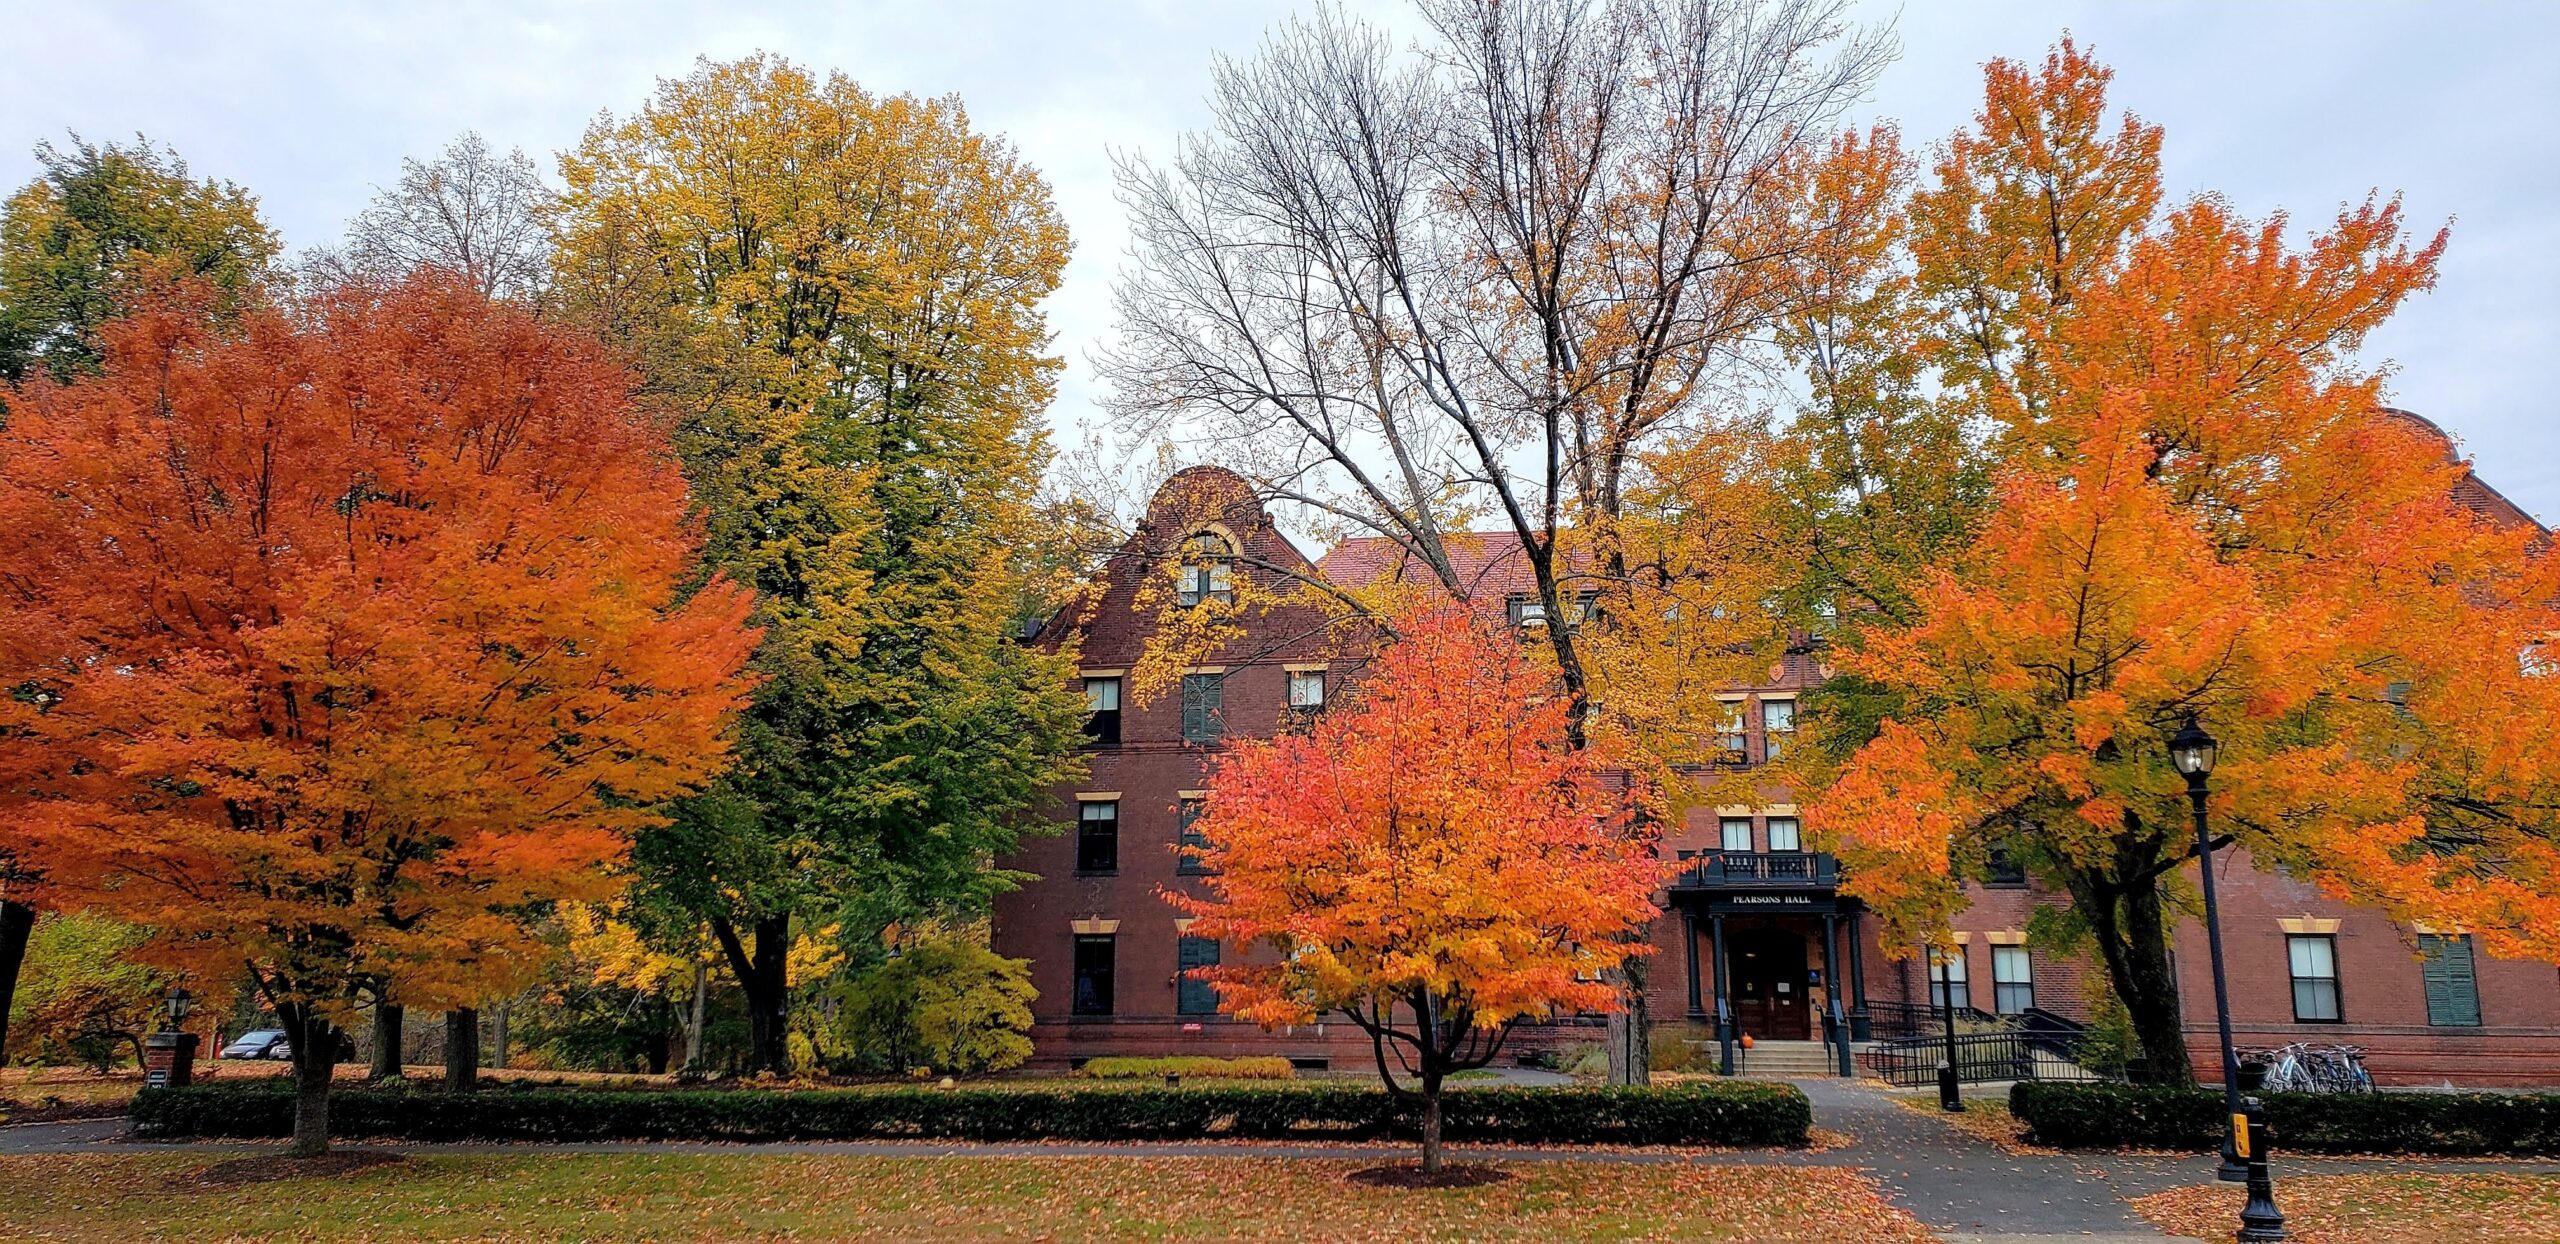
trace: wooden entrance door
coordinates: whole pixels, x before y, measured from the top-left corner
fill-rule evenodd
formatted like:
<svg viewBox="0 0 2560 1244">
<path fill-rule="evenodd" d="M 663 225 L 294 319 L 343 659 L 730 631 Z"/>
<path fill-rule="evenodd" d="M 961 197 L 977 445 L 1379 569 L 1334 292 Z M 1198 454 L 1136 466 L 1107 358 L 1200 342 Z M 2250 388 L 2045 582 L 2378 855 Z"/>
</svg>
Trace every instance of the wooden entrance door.
<svg viewBox="0 0 2560 1244">
<path fill-rule="evenodd" d="M 1746 930 L 1727 933 L 1729 995 L 1739 1032 L 1765 1039 L 1794 1040 L 1810 1039 L 1811 1029 L 1807 999 L 1807 944 L 1804 935 L 1786 930 Z"/>
</svg>

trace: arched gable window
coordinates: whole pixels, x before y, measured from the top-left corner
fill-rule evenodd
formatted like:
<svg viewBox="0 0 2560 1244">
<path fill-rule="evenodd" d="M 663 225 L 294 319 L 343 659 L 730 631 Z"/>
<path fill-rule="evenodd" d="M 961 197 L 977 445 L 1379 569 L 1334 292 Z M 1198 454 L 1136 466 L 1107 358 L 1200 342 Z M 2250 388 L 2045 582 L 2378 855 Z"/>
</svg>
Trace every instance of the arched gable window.
<svg viewBox="0 0 2560 1244">
<path fill-rule="evenodd" d="M 1184 540 L 1178 581 L 1180 602 L 1184 607 L 1195 606 L 1209 598 L 1231 605 L 1234 600 L 1232 573 L 1236 550 L 1233 541 L 1220 531 L 1202 530 Z"/>
</svg>

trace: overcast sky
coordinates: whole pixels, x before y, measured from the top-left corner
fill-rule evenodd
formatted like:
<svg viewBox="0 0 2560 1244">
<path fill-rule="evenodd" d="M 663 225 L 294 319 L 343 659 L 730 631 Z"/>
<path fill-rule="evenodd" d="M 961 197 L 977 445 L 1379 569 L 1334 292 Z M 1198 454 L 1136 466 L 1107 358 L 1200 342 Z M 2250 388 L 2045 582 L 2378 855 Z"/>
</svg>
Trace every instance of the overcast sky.
<svg viewBox="0 0 2560 1244">
<path fill-rule="evenodd" d="M 772 49 L 815 68 L 840 68 L 874 90 L 961 95 L 980 127 L 1007 135 L 1049 178 L 1078 245 L 1051 318 L 1070 368 L 1052 421 L 1069 434 L 1093 409 L 1087 349 L 1107 332 L 1109 276 L 1119 260 L 1121 227 L 1108 176 L 1111 147 L 1164 153 L 1176 132 L 1200 124 L 1212 53 L 1247 54 L 1268 24 L 1300 5 L 1282 0 L 1105 3 L 1070 0 L 972 0 L 805 3 L 204 4 L 0 2 L 0 182 L 13 187 L 34 175 L 33 144 L 75 130 L 94 140 L 146 135 L 174 146 L 198 172 L 248 186 L 293 249 L 330 241 L 406 156 L 428 155 L 468 128 L 549 162 L 600 109 L 627 112 L 694 58 Z M 2560 4 L 1931 3 L 1869 5 L 1867 17 L 1896 24 L 1903 55 L 1879 84 L 1869 112 L 1899 119 L 1912 142 L 1934 141 L 1972 115 L 1984 59 L 2038 56 L 2067 29 L 2117 69 L 2115 101 L 2166 127 L 2164 162 L 2173 194 L 2216 189 L 2253 214 L 2282 208 L 2315 222 L 2374 189 L 2403 191 L 2414 222 L 2455 225 L 2441 280 L 2369 344 L 2370 357 L 2396 363 L 2389 396 L 2452 430 L 2488 480 L 2547 522 L 2560 518 L 2560 249 L 2549 228 L 2560 196 Z"/>
</svg>

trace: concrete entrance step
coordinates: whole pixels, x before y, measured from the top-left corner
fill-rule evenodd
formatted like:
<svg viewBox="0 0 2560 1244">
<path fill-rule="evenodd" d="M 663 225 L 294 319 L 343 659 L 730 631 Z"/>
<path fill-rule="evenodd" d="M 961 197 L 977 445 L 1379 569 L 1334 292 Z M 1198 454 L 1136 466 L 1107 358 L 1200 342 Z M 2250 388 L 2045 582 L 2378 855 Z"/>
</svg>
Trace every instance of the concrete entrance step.
<svg viewBox="0 0 2560 1244">
<path fill-rule="evenodd" d="M 1735 1049 L 1736 1075 L 1751 1078 L 1789 1078 L 1834 1077 L 1838 1075 L 1836 1049 L 1818 1041 L 1802 1040 L 1758 1040 L 1750 1050 Z M 1853 1056 L 1853 1074 L 1857 1064 Z"/>
</svg>

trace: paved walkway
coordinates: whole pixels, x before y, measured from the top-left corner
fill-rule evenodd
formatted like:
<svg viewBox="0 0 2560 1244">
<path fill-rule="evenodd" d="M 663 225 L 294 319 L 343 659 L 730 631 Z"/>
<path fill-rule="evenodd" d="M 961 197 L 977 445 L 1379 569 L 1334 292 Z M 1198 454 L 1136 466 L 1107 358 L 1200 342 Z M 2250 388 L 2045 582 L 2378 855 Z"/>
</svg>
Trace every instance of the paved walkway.
<svg viewBox="0 0 2560 1244">
<path fill-rule="evenodd" d="M 1952 1244 L 2037 1244 L 2044 1241 L 2167 1241 L 2126 1203 L 2129 1198 L 2213 1180 L 2216 1161 L 2212 1156 L 2156 1157 L 2103 1154 L 2020 1155 L 1899 1104 L 1875 1083 L 1812 1078 L 1795 1082 L 1811 1097 L 1818 1127 L 1850 1135 L 1854 1143 L 1820 1152 L 1746 1150 L 1710 1153 L 1462 1145 L 1466 1157 L 1490 1160 L 1656 1165 L 1679 1164 L 1830 1166 L 1857 1168 L 1877 1180 L 1890 1198 Z M 981 1143 L 918 1141 L 840 1141 L 756 1144 L 603 1142 L 531 1146 L 353 1143 L 346 1148 L 393 1148 L 412 1153 L 486 1153 L 509 1147 L 559 1153 L 778 1154 L 868 1156 L 1112 1156 L 1373 1159 L 1410 1150 L 1403 1144 L 1139 1143 Z M 140 1149 L 243 1153 L 274 1147 L 272 1142 L 138 1142 L 121 1139 L 122 1119 L 0 1126 L 0 1155 L 133 1152 Z M 2278 1154 L 2279 1202 L 2282 1176 L 2412 1169 L 2446 1173 L 2477 1171 L 2560 1175 L 2560 1162 L 2396 1162 L 2383 1159 L 2287 1158 Z"/>
</svg>

